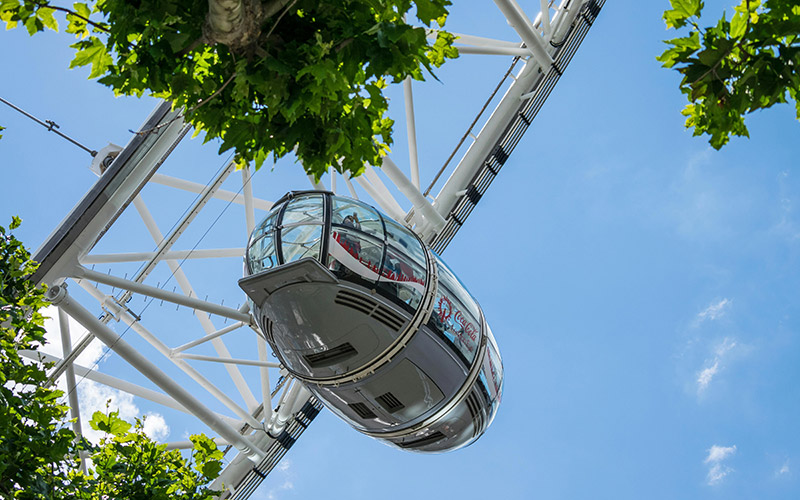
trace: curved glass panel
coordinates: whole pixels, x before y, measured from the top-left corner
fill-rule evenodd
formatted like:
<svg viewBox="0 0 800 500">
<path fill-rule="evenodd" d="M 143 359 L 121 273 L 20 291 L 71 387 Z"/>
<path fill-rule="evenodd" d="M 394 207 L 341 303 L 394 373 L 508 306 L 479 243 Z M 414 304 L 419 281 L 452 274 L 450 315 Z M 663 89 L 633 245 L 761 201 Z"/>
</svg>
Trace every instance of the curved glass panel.
<svg viewBox="0 0 800 500">
<path fill-rule="evenodd" d="M 481 372 L 480 379 L 487 389 L 491 405 L 490 413 L 487 426 L 491 423 L 496 413 L 502 398 L 503 372 L 502 360 L 494 338 L 487 324 L 487 333 L 488 338 L 486 354 L 484 358 Z"/>
<path fill-rule="evenodd" d="M 429 326 L 442 335 L 452 344 L 463 357 L 468 367 L 472 365 L 479 347 L 481 335 L 479 319 L 474 317 L 467 307 L 462 303 L 455 294 L 442 285 L 440 281 L 434 305 L 434 309 L 429 322 Z"/>
<path fill-rule="evenodd" d="M 257 225 L 252 234 L 252 238 L 254 239 L 265 232 L 273 229 L 277 218 L 277 216 L 280 211 L 280 206 L 273 207 L 273 208 L 262 221 Z"/>
<path fill-rule="evenodd" d="M 322 195 L 311 194 L 297 197 L 290 200 L 281 220 L 281 225 L 284 226 L 295 224 L 322 223 L 324 218 L 324 199 Z"/>
<path fill-rule="evenodd" d="M 437 254 L 433 253 L 437 266 L 439 285 L 444 285 L 458 300 L 474 318 L 480 318 L 479 307 L 466 288 L 456 276 L 442 260 Z"/>
<path fill-rule="evenodd" d="M 278 265 L 278 261 L 273 230 L 262 234 L 253 241 L 249 247 L 247 253 L 247 260 L 250 271 L 253 274 L 258 273 L 266 269 L 272 268 Z"/>
<path fill-rule="evenodd" d="M 273 208 L 271 212 L 256 226 L 250 237 L 246 254 L 246 259 L 249 273 L 254 274 L 278 265 L 277 248 L 276 250 L 274 227 L 280 208 L 279 206 Z"/>
<path fill-rule="evenodd" d="M 329 269 L 342 279 L 354 280 L 363 279 L 373 283 L 379 279 L 384 247 L 380 242 L 361 233 L 344 227 L 333 227 L 329 244 Z"/>
<path fill-rule="evenodd" d="M 384 216 L 384 221 L 385 225 L 387 242 L 399 250 L 407 254 L 416 262 L 424 268 L 426 264 L 425 252 L 421 244 L 411 231 L 389 218 Z"/>
<path fill-rule="evenodd" d="M 358 201 L 351 199 L 333 196 L 331 199 L 333 203 L 332 210 L 332 224 L 356 229 L 377 237 L 378 239 L 383 240 L 384 236 L 383 224 L 379 215 L 372 207 Z"/>
<path fill-rule="evenodd" d="M 396 297 L 403 303 L 415 310 L 423 297 L 426 281 L 426 270 L 410 258 L 408 254 L 402 253 L 388 246 L 381 273 L 380 282 L 385 284 L 391 296 Z"/>
<path fill-rule="evenodd" d="M 283 260 L 284 264 L 305 258 L 312 258 L 319 259 L 322 235 L 322 225 L 298 225 L 290 228 L 281 230 L 281 245 Z"/>
</svg>

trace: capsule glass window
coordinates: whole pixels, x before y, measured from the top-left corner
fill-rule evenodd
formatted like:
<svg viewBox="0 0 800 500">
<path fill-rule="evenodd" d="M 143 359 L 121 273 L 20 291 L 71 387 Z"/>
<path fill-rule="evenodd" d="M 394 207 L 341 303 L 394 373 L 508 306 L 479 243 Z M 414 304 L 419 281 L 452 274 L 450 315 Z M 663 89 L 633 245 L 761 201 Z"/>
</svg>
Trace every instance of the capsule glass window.
<svg viewBox="0 0 800 500">
<path fill-rule="evenodd" d="M 466 307 L 466 312 L 469 312 L 473 318 L 480 318 L 480 309 L 476 302 L 466 288 L 456 276 L 442 260 L 439 256 L 434 253 L 434 256 L 437 266 L 439 284 L 449 289 L 450 293 L 454 295 L 462 305 Z"/>
<path fill-rule="evenodd" d="M 380 280 L 383 286 L 389 290 L 391 297 L 395 298 L 415 311 L 424 293 L 426 282 L 426 271 L 407 254 L 388 246 L 384 260 Z"/>
<path fill-rule="evenodd" d="M 481 333 L 479 319 L 473 316 L 467 307 L 459 300 L 458 296 L 440 283 L 434 305 L 434 309 L 429 322 L 430 327 L 450 342 L 463 357 L 467 366 L 471 366 L 476 356 L 480 343 Z"/>
<path fill-rule="evenodd" d="M 322 235 L 322 225 L 298 225 L 290 228 L 284 228 L 281 232 L 281 244 L 283 259 L 283 263 L 287 263 L 299 260 L 305 258 L 310 258 L 319 259 Z"/>
<path fill-rule="evenodd" d="M 486 354 L 483 361 L 483 365 L 480 378 L 487 388 L 488 394 L 491 404 L 491 410 L 488 422 L 490 423 L 494 417 L 499 406 L 502 397 L 503 371 L 502 361 L 496 344 L 490 330 L 489 329 Z"/>
<path fill-rule="evenodd" d="M 332 197 L 332 224 L 347 227 L 361 231 L 376 237 L 380 240 L 384 239 L 383 223 L 379 214 L 371 207 L 355 200 L 337 197 Z"/>
<path fill-rule="evenodd" d="M 265 219 L 255 228 L 248 243 L 247 262 L 251 275 L 278 265 L 277 251 L 275 243 L 274 224 L 277 218 L 278 210 L 274 210 L 265 217 Z"/>
<path fill-rule="evenodd" d="M 252 242 L 248 250 L 247 259 L 251 275 L 268 269 L 270 269 L 278 265 L 278 261 L 273 230 L 262 234 Z"/>
<path fill-rule="evenodd" d="M 426 267 L 426 261 L 425 252 L 421 244 L 411 231 L 392 220 L 384 216 L 384 220 L 385 226 L 387 243 L 410 256 L 417 264 L 424 268 Z"/>
<path fill-rule="evenodd" d="M 283 214 L 281 222 L 281 226 L 287 226 L 297 224 L 322 224 L 324 217 L 324 199 L 322 195 L 311 194 L 298 197 L 290 200 Z"/>
<path fill-rule="evenodd" d="M 340 278 L 357 282 L 363 280 L 373 283 L 379 279 L 384 249 L 384 245 L 379 241 L 355 230 L 345 227 L 332 227 L 329 245 L 329 269 Z"/>
</svg>

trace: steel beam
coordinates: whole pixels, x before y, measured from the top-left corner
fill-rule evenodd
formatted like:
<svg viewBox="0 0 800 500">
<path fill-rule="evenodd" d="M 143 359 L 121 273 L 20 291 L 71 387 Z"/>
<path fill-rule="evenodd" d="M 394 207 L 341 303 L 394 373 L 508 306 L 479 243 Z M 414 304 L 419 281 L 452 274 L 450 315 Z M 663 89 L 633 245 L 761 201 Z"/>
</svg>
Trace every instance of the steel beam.
<svg viewBox="0 0 800 500">
<path fill-rule="evenodd" d="M 169 103 L 164 102 L 158 105 L 128 144 L 113 161 L 94 185 L 35 253 L 34 258 L 40 265 L 31 278 L 34 283 L 58 284 L 68 275 L 69 271 L 96 243 L 160 166 L 188 129 L 180 118 L 180 110 L 172 111 Z"/>
<path fill-rule="evenodd" d="M 245 252 L 245 248 L 225 248 L 221 249 L 205 249 L 185 250 L 169 251 L 162 254 L 161 260 L 169 260 L 203 259 L 210 258 L 241 258 Z M 82 265 L 133 262 L 147 261 L 156 258 L 156 252 L 130 252 L 128 253 L 102 254 L 87 255 L 79 260 Z"/>
<path fill-rule="evenodd" d="M 164 300 L 198 310 L 243 322 L 250 324 L 251 316 L 237 310 L 178 293 L 172 292 L 151 286 L 99 272 L 79 266 L 69 275 L 76 279 L 83 279 L 123 289 L 133 293 L 137 293 L 158 299 Z"/>
<path fill-rule="evenodd" d="M 416 129 L 412 88 L 412 80 L 409 75 L 403 82 L 404 96 L 404 102 L 407 130 L 407 136 L 409 151 L 409 162 L 411 174 L 411 183 L 415 186 L 416 191 L 420 191 L 420 181 Z"/>
<path fill-rule="evenodd" d="M 258 404 L 237 366 L 228 364 L 225 368 L 246 403 L 249 410 L 254 411 Z M 164 238 L 143 200 L 138 196 L 134 202 L 155 243 L 161 242 L 160 248 L 169 248 L 169 245 L 164 246 L 164 242 L 174 238 Z M 183 293 L 188 296 L 196 295 L 183 269 L 174 260 L 166 262 Z M 217 331 L 208 315 L 195 309 L 194 313 L 207 335 Z M 174 229 L 172 234 L 179 233 L 193 219 L 195 211 L 202 207 L 202 195 L 192 211 L 187 214 L 182 222 Z M 210 341 L 218 355 L 222 357 L 231 357 L 226 345 L 221 338 L 215 338 Z M 213 192 L 226 176 L 232 169 L 235 163 L 231 162 L 228 166 L 208 188 L 206 194 Z"/>
<path fill-rule="evenodd" d="M 252 360 L 237 358 L 227 358 L 193 354 L 182 352 L 179 353 L 174 353 L 172 358 L 195 360 L 231 364 L 250 366 L 255 366 L 269 368 L 282 368 L 282 364 L 257 360 Z"/>
<path fill-rule="evenodd" d="M 229 326 L 218 330 L 201 338 L 188 343 L 172 350 L 173 353 L 180 353 L 198 345 L 200 345 L 213 339 L 221 336 L 240 328 L 246 324 L 240 321 Z"/>
<path fill-rule="evenodd" d="M 545 71 L 550 69 L 553 64 L 553 60 L 541 36 L 535 31 L 531 22 L 522 10 L 515 0 L 495 0 L 496 5 L 498 6 L 510 24 L 518 34 L 542 69 Z"/>
<path fill-rule="evenodd" d="M 141 337 L 158 350 L 166 359 L 170 359 L 176 366 L 187 374 L 197 383 L 228 408 L 250 425 L 256 428 L 260 425 L 252 415 L 239 406 L 226 394 L 214 385 L 198 371 L 185 361 L 171 358 L 171 349 L 156 336 L 142 325 L 139 321 L 117 304 L 114 298 L 104 294 L 94 286 L 84 282 L 78 283 L 97 300 L 113 315 L 131 328 Z"/>
<path fill-rule="evenodd" d="M 50 288 L 47 293 L 47 297 L 53 304 L 62 308 L 82 325 L 89 330 L 106 345 L 198 418 L 205 424 L 231 443 L 238 449 L 254 461 L 259 461 L 265 457 L 265 451 L 254 447 L 253 443 L 240 434 L 210 410 L 173 379 L 162 371 L 158 367 L 82 306 L 71 298 L 63 285 L 57 285 Z"/>
<path fill-rule="evenodd" d="M 424 223 L 418 232 L 428 232 L 428 225 L 432 231 L 437 232 L 445 225 L 445 220 L 424 197 L 417 187 L 409 181 L 398 167 L 389 157 L 385 157 L 381 169 L 386 175 L 414 206 L 415 214 L 423 215 Z"/>
<path fill-rule="evenodd" d="M 206 185 L 162 174 L 156 173 L 151 177 L 150 182 L 198 194 L 202 193 Z M 241 205 L 245 205 L 245 200 L 242 194 L 220 189 L 213 194 L 213 198 L 234 203 Z M 254 198 L 253 203 L 255 208 L 259 210 L 270 211 L 273 203 L 262 199 Z"/>
</svg>

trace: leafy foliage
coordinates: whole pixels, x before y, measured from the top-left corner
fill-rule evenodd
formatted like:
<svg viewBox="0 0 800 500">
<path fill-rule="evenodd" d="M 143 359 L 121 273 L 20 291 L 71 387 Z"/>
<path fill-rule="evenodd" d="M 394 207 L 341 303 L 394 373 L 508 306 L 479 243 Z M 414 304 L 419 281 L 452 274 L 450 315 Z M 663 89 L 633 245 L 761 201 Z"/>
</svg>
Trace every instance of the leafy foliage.
<svg viewBox="0 0 800 500">
<path fill-rule="evenodd" d="M 241 162 L 254 161 L 258 169 L 271 152 L 275 160 L 295 150 L 307 173 L 320 177 L 332 164 L 340 172 L 362 173 L 365 162 L 379 166 L 392 141 L 393 121 L 385 116 L 389 104 L 382 93 L 386 85 L 410 77 L 422 81 L 424 69 L 430 71 L 458 55 L 451 34 L 441 31 L 429 40 L 426 29 L 409 25 L 404 18 L 412 13 L 427 27 L 444 26 L 450 0 L 293 0 L 276 14 L 263 20 L 260 31 L 249 44 L 235 47 L 207 43 L 203 30 L 209 3 L 190 0 L 92 0 L 87 3 L 75 3 L 66 15 L 67 31 L 78 38 L 72 66 L 91 66 L 90 78 L 96 78 L 119 94 L 132 95 L 152 94 L 185 109 L 185 117 L 206 139 L 221 138 L 220 152 L 234 148 Z M 1 0 L 0 16 L 11 28 L 21 23 L 32 34 L 46 29 L 57 29 L 52 6 L 42 0 Z M 91 14 L 103 20 L 90 22 Z"/>
<path fill-rule="evenodd" d="M 731 135 L 750 137 L 743 118 L 745 114 L 793 99 L 800 119 L 800 25 L 800 5 L 791 0 L 744 0 L 734 8 L 734 16 L 729 21 L 725 15 L 714 26 L 703 29 L 698 25 L 703 7 L 702 0 L 671 0 L 672 9 L 665 11 L 663 16 L 668 29 L 688 28 L 688 35 L 665 41 L 669 48 L 657 58 L 666 68 L 674 68 L 684 76 L 679 86 L 690 102 L 681 113 L 686 116 L 686 128 L 694 128 L 694 135 L 709 134 L 712 147 L 719 149 L 728 142 Z"/>
<path fill-rule="evenodd" d="M 88 475 L 74 470 L 69 473 L 70 484 L 74 491 L 74 498 L 90 500 L 109 498 L 169 500 L 176 499 L 189 499 L 200 500 L 214 497 L 219 493 L 205 486 L 220 474 L 222 453 L 212 440 L 202 435 L 191 436 L 194 446 L 192 460 L 187 461 L 178 450 L 166 451 L 166 445 L 159 445 L 148 438 L 143 432 L 144 422 L 137 419 L 133 432 L 131 424 L 119 418 L 118 412 L 98 412 L 94 413 L 90 422 L 91 428 L 107 433 L 98 446 L 88 446 L 93 467 Z"/>
<path fill-rule="evenodd" d="M 96 412 L 89 424 L 95 429 L 105 432 L 106 436 L 98 446 L 77 438 L 66 426 L 67 407 L 57 402 L 64 393 L 47 385 L 46 366 L 23 361 L 19 351 L 38 349 L 45 341 L 44 318 L 39 310 L 45 305 L 44 289 L 36 287 L 27 278 L 37 267 L 22 243 L 0 225 L 0 499 L 86 499 L 97 500 L 110 498 L 185 499 L 203 500 L 217 494 L 206 485 L 220 474 L 222 454 L 211 439 L 201 435 L 191 437 L 194 447 L 191 458 L 187 461 L 178 450 L 167 451 L 144 435 L 142 421 L 137 420 L 134 429 L 115 412 Z M 81 452 L 93 461 L 93 469 L 86 474 L 80 471 L 75 458 Z M 14 216 L 9 229 L 16 229 L 22 221 Z"/>
<path fill-rule="evenodd" d="M 36 268 L 23 244 L 0 225 L 0 498 L 33 498 L 48 497 L 54 488 L 53 475 L 71 448 L 75 434 L 59 425 L 64 419 L 67 408 L 57 402 L 62 392 L 46 386 L 46 373 L 37 364 L 24 363 L 18 351 L 35 349 L 44 343 L 44 317 L 38 312 L 44 305 L 44 290 L 35 287 L 27 278 Z M 14 216 L 9 229 L 16 229 L 22 221 Z"/>
</svg>

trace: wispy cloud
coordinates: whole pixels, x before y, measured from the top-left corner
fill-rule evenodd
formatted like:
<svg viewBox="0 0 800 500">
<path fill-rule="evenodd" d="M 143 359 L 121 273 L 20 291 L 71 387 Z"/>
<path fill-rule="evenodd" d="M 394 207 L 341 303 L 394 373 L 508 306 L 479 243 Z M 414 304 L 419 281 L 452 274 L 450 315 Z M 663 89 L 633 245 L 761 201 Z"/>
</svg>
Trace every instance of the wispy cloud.
<svg viewBox="0 0 800 500">
<path fill-rule="evenodd" d="M 721 483 L 726 476 L 734 470 L 730 467 L 722 463 L 736 453 L 736 446 L 724 447 L 726 446 L 713 445 L 708 451 L 708 455 L 704 461 L 709 467 L 707 475 L 707 484 L 712 486 Z"/>
<path fill-rule="evenodd" d="M 722 363 L 727 354 L 737 346 L 736 341 L 726 337 L 723 341 L 718 344 L 714 349 L 715 356 L 705 362 L 706 367 L 698 373 L 696 381 L 698 395 L 702 395 L 708 388 L 712 380 L 718 373 L 722 367 Z"/>
<path fill-rule="evenodd" d="M 791 242 L 796 242 L 800 237 L 800 224 L 798 224 L 796 213 L 796 199 L 793 179 L 789 179 L 791 173 L 787 170 L 783 170 L 778 176 L 779 196 L 778 201 L 780 205 L 779 213 L 780 217 L 771 230 L 776 234 L 785 237 Z"/>
<path fill-rule="evenodd" d="M 719 368 L 719 361 L 715 360 L 714 364 L 711 366 L 702 370 L 699 374 L 697 380 L 697 388 L 699 394 L 705 391 L 713 378 L 716 374 Z"/>
<path fill-rule="evenodd" d="M 276 500 L 282 491 L 291 490 L 295 487 L 293 481 L 294 473 L 292 469 L 292 462 L 285 457 L 276 467 L 271 474 L 277 474 L 279 476 L 276 483 L 280 482 L 279 485 L 269 490 L 266 498 L 269 500 Z"/>
<path fill-rule="evenodd" d="M 708 320 L 715 320 L 725 315 L 732 303 L 731 299 L 724 298 L 710 304 L 710 305 L 698 314 L 696 319 L 698 323 Z"/>
<path fill-rule="evenodd" d="M 790 474 L 789 460 L 787 459 L 782 465 L 775 473 L 775 477 L 779 477 L 784 476 Z"/>
<path fill-rule="evenodd" d="M 118 411 L 121 418 L 130 421 L 142 416 L 141 410 L 135 403 L 132 395 L 89 380 L 78 377 L 77 387 L 79 407 L 82 418 L 82 430 L 85 437 L 93 442 L 98 442 L 104 433 L 92 430 L 88 422 L 94 412 L 98 411 L 105 412 L 107 403 L 111 411 Z M 42 313 L 49 318 L 45 322 L 46 337 L 47 343 L 40 349 L 45 353 L 62 358 L 63 354 L 57 307 L 49 306 Z M 169 428 L 163 416 L 157 413 L 149 413 L 145 415 L 144 432 L 154 440 L 163 440 L 169 436 Z M 76 364 L 94 369 L 98 363 L 102 363 L 104 348 L 101 342 L 96 339 L 77 357 Z M 72 341 L 85 335 L 86 331 L 75 319 L 69 318 L 68 324 Z M 64 376 L 58 382 L 58 388 L 66 393 L 67 389 Z"/>
<path fill-rule="evenodd" d="M 714 350 L 717 358 L 721 358 L 737 346 L 736 341 L 730 338 L 726 337 L 723 341 L 716 346 Z"/>
</svg>

